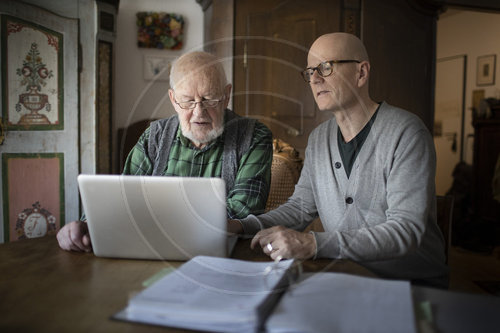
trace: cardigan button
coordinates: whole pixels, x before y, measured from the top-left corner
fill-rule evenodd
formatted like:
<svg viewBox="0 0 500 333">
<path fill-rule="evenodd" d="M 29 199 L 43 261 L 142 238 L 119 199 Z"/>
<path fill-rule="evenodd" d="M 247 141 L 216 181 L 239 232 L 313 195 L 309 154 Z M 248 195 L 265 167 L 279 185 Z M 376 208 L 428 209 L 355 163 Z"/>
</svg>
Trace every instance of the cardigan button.
<svg viewBox="0 0 500 333">
<path fill-rule="evenodd" d="M 351 197 L 347 197 L 346 200 L 345 200 L 347 204 L 352 204 L 353 202 L 353 198 Z"/>
<path fill-rule="evenodd" d="M 335 168 L 339 169 L 340 167 L 341 169 L 341 163 L 339 162 L 335 162 Z"/>
</svg>

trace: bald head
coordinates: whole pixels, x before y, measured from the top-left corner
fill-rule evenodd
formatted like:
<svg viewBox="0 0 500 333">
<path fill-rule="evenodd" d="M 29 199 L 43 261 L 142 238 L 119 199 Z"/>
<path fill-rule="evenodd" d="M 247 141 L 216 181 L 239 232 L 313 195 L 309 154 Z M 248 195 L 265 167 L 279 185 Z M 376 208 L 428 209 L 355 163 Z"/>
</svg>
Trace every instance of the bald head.
<svg viewBox="0 0 500 333">
<path fill-rule="evenodd" d="M 186 84 L 190 84 L 193 80 L 204 81 L 215 89 L 221 91 L 222 91 L 227 84 L 227 79 L 222 64 L 214 55 L 204 52 L 190 52 L 179 57 L 172 65 L 170 76 L 170 87 L 175 90 L 178 87 Z"/>
<path fill-rule="evenodd" d="M 309 83 L 318 106 L 320 110 L 326 110 L 348 112 L 351 116 L 358 113 L 364 122 L 367 109 L 371 112 L 375 105 L 369 95 L 369 87 L 370 65 L 365 47 L 359 38 L 354 35 L 346 33 L 331 33 L 320 36 L 312 45 L 308 54 Z M 327 73 L 322 73 L 323 69 Z"/>
<path fill-rule="evenodd" d="M 332 33 L 323 35 L 316 39 L 316 41 L 311 46 L 308 57 L 308 66 L 317 66 L 314 64 L 326 60 L 349 60 L 368 61 L 368 55 L 362 41 L 354 35 L 347 33 L 342 33 Z"/>
</svg>

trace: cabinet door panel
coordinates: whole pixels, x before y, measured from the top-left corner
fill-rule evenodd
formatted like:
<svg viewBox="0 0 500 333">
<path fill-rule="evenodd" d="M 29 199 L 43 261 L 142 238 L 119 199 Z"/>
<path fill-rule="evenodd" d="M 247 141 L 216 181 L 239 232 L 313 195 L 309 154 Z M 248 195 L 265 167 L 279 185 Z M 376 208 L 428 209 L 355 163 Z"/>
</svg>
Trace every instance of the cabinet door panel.
<svg viewBox="0 0 500 333">
<path fill-rule="evenodd" d="M 271 129 L 275 138 L 279 138 L 291 144 L 303 155 L 310 132 L 321 122 L 331 118 L 331 112 L 320 112 L 317 108 L 308 84 L 302 78 L 299 72 L 306 67 L 308 50 L 315 39 L 325 33 L 340 31 L 341 21 L 341 1 L 322 0 L 304 1 L 283 1 L 244 0 L 235 2 L 235 48 L 234 73 L 235 77 L 234 98 L 234 108 L 237 113 L 259 119 Z"/>
</svg>

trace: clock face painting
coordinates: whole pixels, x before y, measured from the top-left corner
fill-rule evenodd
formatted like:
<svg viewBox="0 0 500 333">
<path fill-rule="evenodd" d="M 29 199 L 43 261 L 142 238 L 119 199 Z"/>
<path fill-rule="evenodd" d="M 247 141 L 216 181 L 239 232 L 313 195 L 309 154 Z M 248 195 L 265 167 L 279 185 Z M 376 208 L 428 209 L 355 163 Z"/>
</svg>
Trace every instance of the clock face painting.
<svg viewBox="0 0 500 333">
<path fill-rule="evenodd" d="M 18 219 L 16 225 L 16 230 L 18 239 L 35 238 L 42 237 L 46 235 L 55 233 L 56 229 L 56 218 L 47 210 L 41 207 L 40 203 L 38 201 L 33 204 L 31 208 L 24 209 L 21 213 L 18 214 Z"/>
</svg>

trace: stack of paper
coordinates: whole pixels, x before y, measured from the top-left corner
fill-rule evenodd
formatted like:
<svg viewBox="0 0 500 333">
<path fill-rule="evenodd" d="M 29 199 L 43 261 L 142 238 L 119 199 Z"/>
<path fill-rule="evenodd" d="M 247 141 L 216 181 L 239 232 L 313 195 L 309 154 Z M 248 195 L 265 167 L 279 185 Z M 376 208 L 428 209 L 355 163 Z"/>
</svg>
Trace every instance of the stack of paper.
<svg viewBox="0 0 500 333">
<path fill-rule="evenodd" d="M 362 277 L 339 273 L 312 273 L 296 282 L 293 267 L 294 262 L 289 260 L 277 263 L 267 262 L 251 262 L 225 258 L 198 256 L 183 265 L 177 270 L 162 278 L 130 300 L 127 308 L 114 317 L 121 319 L 159 325 L 217 332 L 307 332 L 416 332 L 410 285 L 409 281 L 394 281 Z"/>
<path fill-rule="evenodd" d="M 199 256 L 192 259 L 173 272 L 158 281 L 131 299 L 126 309 L 117 315 L 117 319 L 122 319 L 167 326 L 218 332 L 233 332 L 258 331 L 285 289 L 289 281 L 288 270 L 294 261 L 288 260 L 277 263 L 267 262 L 251 262 L 229 259 L 203 256 Z"/>
</svg>

